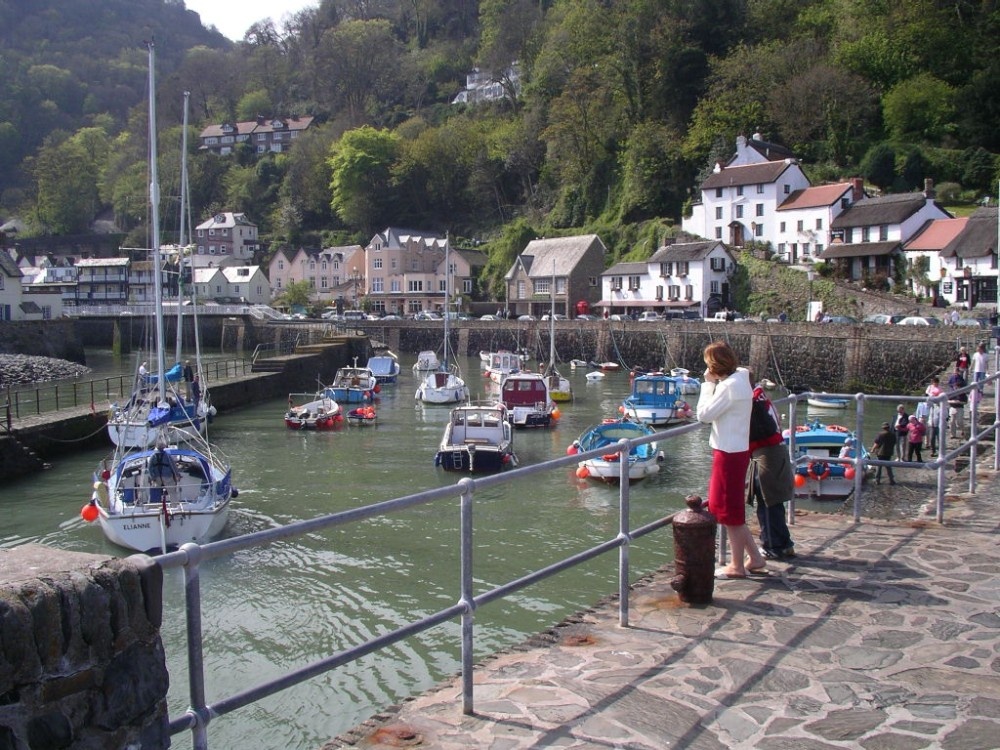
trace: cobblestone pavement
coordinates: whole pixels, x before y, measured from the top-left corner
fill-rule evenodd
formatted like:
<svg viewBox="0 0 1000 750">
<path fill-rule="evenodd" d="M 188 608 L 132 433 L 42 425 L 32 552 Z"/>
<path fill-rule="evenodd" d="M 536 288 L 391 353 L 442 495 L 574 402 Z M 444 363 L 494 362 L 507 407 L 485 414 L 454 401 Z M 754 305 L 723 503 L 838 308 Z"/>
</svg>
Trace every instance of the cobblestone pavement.
<svg viewBox="0 0 1000 750">
<path fill-rule="evenodd" d="M 979 469 L 977 494 L 969 495 L 965 472 L 948 493 L 944 524 L 938 525 L 932 512 L 909 521 L 852 521 L 851 517 L 798 512 L 793 530 L 798 556 L 786 562 L 768 561 L 768 576 L 716 582 L 712 606 L 683 606 L 669 585 L 671 571 L 664 569 L 634 585 L 628 628 L 619 627 L 617 602 L 611 598 L 514 650 L 486 661 L 475 670 L 474 715 L 464 716 L 459 678 L 386 712 L 325 745 L 323 749 L 413 747 L 450 749 L 587 748 L 606 750 L 661 750 L 665 748 L 792 750 L 822 750 L 830 748 L 975 750 L 1000 747 L 1000 566 L 998 496 L 1000 479 L 990 470 Z"/>
</svg>

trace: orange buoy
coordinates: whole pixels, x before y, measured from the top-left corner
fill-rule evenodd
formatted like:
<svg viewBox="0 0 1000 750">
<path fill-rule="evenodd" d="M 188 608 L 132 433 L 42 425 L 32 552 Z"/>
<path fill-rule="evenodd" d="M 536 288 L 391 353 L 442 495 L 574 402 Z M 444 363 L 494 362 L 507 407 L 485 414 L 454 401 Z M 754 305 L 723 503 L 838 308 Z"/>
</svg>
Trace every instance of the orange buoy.
<svg viewBox="0 0 1000 750">
<path fill-rule="evenodd" d="M 845 479 L 849 480 L 853 480 L 856 475 L 855 469 L 849 466 L 845 470 L 844 475 Z"/>
<path fill-rule="evenodd" d="M 81 516 L 85 522 L 91 523 L 96 520 L 99 514 L 97 506 L 92 502 L 85 505 L 81 510 Z"/>
<path fill-rule="evenodd" d="M 566 455 L 575 455 L 579 452 L 578 444 L 574 443 L 567 447 L 566 451 Z"/>
<path fill-rule="evenodd" d="M 579 466 L 576 471 L 576 476 L 579 478 L 587 478 L 589 475 L 589 469 L 585 466 Z"/>
<path fill-rule="evenodd" d="M 806 477 L 801 474 L 796 474 L 794 478 L 794 483 L 796 487 L 800 488 L 805 486 L 806 482 Z"/>
</svg>

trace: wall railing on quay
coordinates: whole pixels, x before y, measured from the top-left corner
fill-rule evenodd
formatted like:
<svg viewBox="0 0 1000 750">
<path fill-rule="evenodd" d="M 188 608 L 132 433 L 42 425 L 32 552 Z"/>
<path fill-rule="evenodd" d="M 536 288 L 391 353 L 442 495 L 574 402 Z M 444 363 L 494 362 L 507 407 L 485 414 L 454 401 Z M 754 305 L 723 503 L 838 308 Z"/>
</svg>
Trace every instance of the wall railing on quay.
<svg viewBox="0 0 1000 750">
<path fill-rule="evenodd" d="M 136 375 L 122 375 L 87 380 L 51 381 L 40 384 L 9 385 L 5 388 L 7 414 L 12 418 L 20 418 L 80 407 L 90 407 L 92 411 L 105 411 L 110 404 L 130 396 L 136 384 Z M 202 361 L 200 371 L 209 388 L 213 383 L 236 377 L 249 375 L 252 364 L 249 359 L 239 357 Z"/>
<path fill-rule="evenodd" d="M 474 509 L 476 493 L 545 472 L 558 470 L 610 452 L 606 446 L 497 474 L 462 478 L 454 484 L 237 537 L 199 545 L 191 543 L 154 559 L 165 569 L 183 569 L 186 617 L 189 706 L 183 714 L 169 718 L 170 735 L 190 730 L 195 750 L 208 750 L 208 724 L 239 709 L 456 618 L 461 620 L 460 651 L 463 713 L 473 714 L 474 614 L 476 609 L 607 553 L 618 550 L 618 625 L 628 627 L 631 578 L 630 546 L 633 541 L 672 525 L 674 514 L 632 528 L 627 460 L 619 460 L 618 527 L 616 535 L 518 578 L 476 591 L 473 552 L 475 545 Z M 455 601 L 448 606 L 365 641 L 208 704 L 206 698 L 202 623 L 201 564 L 252 548 L 322 532 L 454 497 L 458 497 L 460 576 Z M 894 468 L 937 468 L 939 521 L 943 516 L 944 462 L 968 450 L 974 467 L 977 441 L 1000 428 L 998 421 L 978 432 L 975 426 L 977 410 L 973 406 L 972 435 L 949 452 L 943 443 L 939 460 L 922 464 L 893 462 Z M 698 423 L 685 423 L 642 438 L 618 441 L 618 452 L 623 459 L 634 446 L 655 441 L 663 442 L 706 427 Z M 856 434 L 861 445 L 866 404 L 888 400 L 928 400 L 924 397 L 872 396 L 860 393 L 848 396 L 856 401 Z M 859 456 L 854 459 L 857 469 L 855 487 L 855 519 L 860 518 L 859 503 L 865 466 L 887 463 Z M 796 406 L 812 394 L 802 393 L 775 400 L 775 406 L 789 406 L 788 425 L 796 425 Z M 720 525 L 718 555 L 725 562 L 725 536 Z M 791 428 L 789 451 L 795 457 L 794 432 Z M 787 507 L 790 522 L 794 522 L 794 502 Z M 974 471 L 970 470 L 970 491 L 975 489 Z M 996 383 L 995 375 L 986 382 Z"/>
</svg>

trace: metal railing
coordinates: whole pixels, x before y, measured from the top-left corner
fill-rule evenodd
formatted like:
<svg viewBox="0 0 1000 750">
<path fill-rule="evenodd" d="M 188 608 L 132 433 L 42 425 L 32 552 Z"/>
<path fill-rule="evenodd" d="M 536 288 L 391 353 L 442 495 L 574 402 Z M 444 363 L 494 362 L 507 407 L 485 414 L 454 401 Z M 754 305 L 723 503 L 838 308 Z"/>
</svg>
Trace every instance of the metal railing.
<svg viewBox="0 0 1000 750">
<path fill-rule="evenodd" d="M 462 712 L 474 713 L 473 670 L 474 612 L 480 606 L 498 600 L 601 555 L 618 550 L 618 587 L 619 625 L 629 625 L 630 579 L 630 544 L 635 540 L 673 524 L 673 514 L 632 529 L 627 454 L 637 444 L 668 440 L 705 427 L 697 423 L 686 423 L 646 437 L 619 441 L 618 534 L 519 578 L 476 592 L 472 582 L 477 579 L 474 568 L 475 529 L 472 517 L 476 493 L 549 471 L 557 470 L 609 453 L 607 446 L 488 476 L 461 479 L 454 485 L 433 489 L 276 528 L 205 544 L 186 544 L 178 550 L 155 558 L 164 569 L 184 568 L 188 663 L 189 709 L 169 721 L 171 736 L 190 729 L 195 750 L 208 749 L 207 726 L 215 719 L 446 622 L 461 617 L 461 656 Z M 202 629 L 201 565 L 237 552 L 380 517 L 454 496 L 459 498 L 460 579 L 455 603 L 380 635 L 210 704 L 206 703 Z M 1000 426 L 997 421 L 977 433 L 974 426 L 970 438 L 949 453 L 942 444 L 941 458 L 928 464 L 892 463 L 895 468 L 938 467 L 939 521 L 944 487 L 943 463 L 968 450 L 973 463 L 976 458 L 976 442 Z M 865 407 L 868 402 L 921 398 L 856 394 L 858 440 L 862 438 Z M 855 510 L 857 519 L 864 466 L 885 463 L 858 456 L 856 460 Z M 789 405 L 789 425 L 795 425 L 796 404 L 811 394 L 798 394 L 774 401 L 776 406 Z M 725 562 L 725 536 L 720 527 L 719 561 Z M 788 505 L 789 523 L 794 523 L 794 502 Z M 970 471 L 970 491 L 975 489 L 974 471 Z M 791 455 L 795 456 L 795 445 L 789 444 Z"/>
<path fill-rule="evenodd" d="M 135 376 L 125 374 L 85 381 L 63 382 L 54 381 L 36 385 L 8 385 L 5 389 L 8 412 L 12 418 L 23 418 L 68 409 L 84 407 L 102 411 L 111 403 L 130 396 L 135 386 Z M 252 363 L 244 357 L 204 361 L 201 365 L 201 373 L 209 385 L 231 378 L 249 375 Z"/>
</svg>

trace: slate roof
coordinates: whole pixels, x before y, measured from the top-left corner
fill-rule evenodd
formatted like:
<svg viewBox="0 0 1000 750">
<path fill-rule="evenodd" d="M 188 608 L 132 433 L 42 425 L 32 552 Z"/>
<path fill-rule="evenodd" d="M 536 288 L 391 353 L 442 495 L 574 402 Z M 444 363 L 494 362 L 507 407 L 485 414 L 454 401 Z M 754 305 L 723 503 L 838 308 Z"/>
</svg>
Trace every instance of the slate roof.
<svg viewBox="0 0 1000 750">
<path fill-rule="evenodd" d="M 747 141 L 747 147 L 752 148 L 763 156 L 769 161 L 782 161 L 788 158 L 794 158 L 793 152 L 788 148 L 779 144 L 773 143 L 750 137 Z"/>
<path fill-rule="evenodd" d="M 983 207 L 978 209 L 970 216 L 964 230 L 957 236 L 942 250 L 941 255 L 946 257 L 955 256 L 965 259 L 983 257 L 997 252 L 998 232 L 998 207 Z"/>
<path fill-rule="evenodd" d="M 529 278 L 542 278 L 553 275 L 566 277 L 570 275 L 585 255 L 588 249 L 597 242 L 603 255 L 607 253 L 606 249 L 597 234 L 589 234 L 566 237 L 534 240 L 529 243 L 518 258 Z M 506 277 L 510 278 L 513 271 L 513 267 Z"/>
<path fill-rule="evenodd" d="M 887 241 L 883 242 L 850 243 L 846 244 L 840 243 L 830 244 L 818 257 L 824 260 L 852 257 L 887 256 L 893 253 L 900 245 L 899 241 Z"/>
<path fill-rule="evenodd" d="M 725 250 L 725 245 L 716 239 L 698 242 L 684 243 L 678 243 L 661 247 L 649 258 L 648 263 L 697 261 L 705 259 L 713 249 L 720 246 Z"/>
<path fill-rule="evenodd" d="M 608 276 L 627 275 L 641 275 L 646 273 L 648 269 L 648 262 L 621 262 L 614 265 L 602 273 L 602 277 Z"/>
<path fill-rule="evenodd" d="M 855 202 L 831 222 L 831 229 L 837 229 L 900 224 L 918 211 L 930 200 L 921 192 L 897 194 L 871 198 L 864 198 Z M 943 213 L 950 215 L 939 205 Z"/>
<path fill-rule="evenodd" d="M 0 271 L 2 271 L 5 276 L 12 278 L 20 278 L 23 276 L 22 272 L 11 256 L 6 252 L 0 252 Z"/>
<path fill-rule="evenodd" d="M 770 184 L 776 182 L 783 172 L 790 168 L 792 164 L 786 161 L 778 161 L 763 163 L 728 167 L 712 174 L 702 183 L 701 189 L 705 190 L 728 187 L 761 184 Z"/>
</svg>

